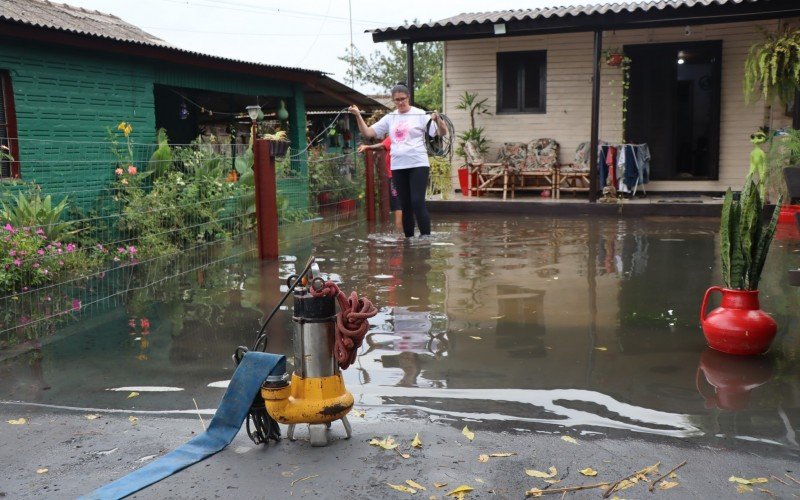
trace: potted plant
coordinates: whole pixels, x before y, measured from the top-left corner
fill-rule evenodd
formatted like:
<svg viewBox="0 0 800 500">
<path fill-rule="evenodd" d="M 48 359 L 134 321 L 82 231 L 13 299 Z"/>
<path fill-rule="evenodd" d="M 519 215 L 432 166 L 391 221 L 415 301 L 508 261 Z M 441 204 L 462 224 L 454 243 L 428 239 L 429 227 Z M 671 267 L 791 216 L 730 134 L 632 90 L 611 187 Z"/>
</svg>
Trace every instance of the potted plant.
<svg viewBox="0 0 800 500">
<path fill-rule="evenodd" d="M 746 103 L 754 94 L 760 94 L 764 99 L 766 104 L 770 104 L 777 96 L 784 105 L 792 104 L 796 92 L 800 86 L 800 30 L 787 28 L 781 33 L 766 33 L 764 40 L 752 46 L 745 62 L 744 91 Z"/>
<path fill-rule="evenodd" d="M 261 138 L 271 141 L 270 144 L 270 153 L 272 157 L 277 157 L 281 158 L 285 156 L 289 147 L 289 140 L 286 132 L 282 130 L 275 131 L 277 132 L 263 134 Z"/>
<path fill-rule="evenodd" d="M 748 175 L 738 201 L 733 199 L 733 194 L 729 187 L 723 203 L 720 232 L 720 248 L 723 280 L 726 287 L 713 286 L 706 291 L 701 306 L 700 318 L 703 331 L 710 347 L 726 353 L 744 355 L 761 354 L 767 350 L 776 333 L 777 325 L 769 315 L 761 310 L 758 297 L 758 285 L 779 218 L 780 198 L 767 225 L 763 223 L 763 202 L 751 175 Z M 722 294 L 722 304 L 706 316 L 705 312 L 709 296 L 717 290 Z"/>
<path fill-rule="evenodd" d="M 605 49 L 602 53 L 603 57 L 607 65 L 613 67 L 618 67 L 622 64 L 625 57 L 624 53 L 617 47 L 612 47 Z"/>
<path fill-rule="evenodd" d="M 468 111 L 470 119 L 470 128 L 464 132 L 458 135 L 459 143 L 457 154 L 467 160 L 466 154 L 464 151 L 464 146 L 467 141 L 474 141 L 480 153 L 486 153 L 488 150 L 488 141 L 483 134 L 485 128 L 481 127 L 476 127 L 475 120 L 475 115 L 480 114 L 491 114 L 486 104 L 487 98 L 478 99 L 478 94 L 465 91 L 456 107 L 458 109 Z M 469 182 L 468 166 L 463 166 L 458 169 L 458 177 L 462 196 L 471 196 L 472 194 L 468 188 Z M 471 185 L 476 187 L 477 183 L 477 174 L 473 173 Z"/>
</svg>

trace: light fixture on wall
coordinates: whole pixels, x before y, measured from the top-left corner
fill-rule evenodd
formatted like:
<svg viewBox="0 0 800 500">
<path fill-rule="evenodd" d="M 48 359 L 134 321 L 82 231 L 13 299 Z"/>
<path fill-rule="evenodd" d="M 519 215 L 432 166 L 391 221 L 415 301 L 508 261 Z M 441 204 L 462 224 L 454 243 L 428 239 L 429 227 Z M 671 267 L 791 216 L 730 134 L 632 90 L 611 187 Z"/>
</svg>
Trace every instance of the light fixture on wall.
<svg viewBox="0 0 800 500">
<path fill-rule="evenodd" d="M 251 105 L 246 107 L 247 114 L 251 120 L 251 138 L 254 142 L 257 132 L 257 120 L 261 111 L 261 107 L 258 105 Z"/>
<path fill-rule="evenodd" d="M 683 51 L 679 51 L 678 55 L 677 64 L 681 65 L 685 63 L 685 59 L 684 58 L 685 55 Z"/>
<path fill-rule="evenodd" d="M 493 25 L 494 34 L 497 35 L 502 35 L 506 34 L 506 27 L 505 23 L 498 23 Z"/>
</svg>

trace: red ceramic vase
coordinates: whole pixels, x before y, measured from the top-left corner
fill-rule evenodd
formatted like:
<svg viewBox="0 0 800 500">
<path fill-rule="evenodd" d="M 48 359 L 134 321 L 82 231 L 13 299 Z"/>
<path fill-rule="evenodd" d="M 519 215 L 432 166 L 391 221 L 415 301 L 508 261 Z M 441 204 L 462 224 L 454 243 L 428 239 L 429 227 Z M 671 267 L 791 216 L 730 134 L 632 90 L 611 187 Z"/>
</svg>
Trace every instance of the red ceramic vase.
<svg viewBox="0 0 800 500">
<path fill-rule="evenodd" d="M 701 356 L 696 375 L 696 386 L 698 391 L 704 399 L 706 408 L 716 408 L 735 411 L 744 409 L 749 406 L 752 390 L 764 384 L 771 379 L 773 371 L 773 360 L 767 356 L 744 357 L 732 356 L 710 349 L 706 349 Z M 701 382 L 701 372 L 709 384 L 713 387 L 713 391 L 709 391 Z"/>
<path fill-rule="evenodd" d="M 777 324 L 769 315 L 760 309 L 758 290 L 749 291 L 745 290 L 734 290 L 715 286 L 707 289 L 702 302 L 700 316 L 701 325 L 708 344 L 712 348 L 729 354 L 744 355 L 754 355 L 766 352 L 775 336 L 777 329 Z M 711 292 L 719 291 L 722 295 L 722 305 L 705 315 L 707 304 Z"/>
</svg>

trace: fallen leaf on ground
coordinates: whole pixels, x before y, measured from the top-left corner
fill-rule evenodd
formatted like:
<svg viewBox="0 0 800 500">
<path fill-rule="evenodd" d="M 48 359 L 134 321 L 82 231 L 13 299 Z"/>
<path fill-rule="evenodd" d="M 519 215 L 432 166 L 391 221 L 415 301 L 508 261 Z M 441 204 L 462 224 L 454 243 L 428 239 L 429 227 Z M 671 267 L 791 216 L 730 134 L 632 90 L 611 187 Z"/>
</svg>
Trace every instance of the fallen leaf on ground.
<svg viewBox="0 0 800 500">
<path fill-rule="evenodd" d="M 563 436 L 560 438 L 564 441 L 574 444 L 578 444 L 576 440 L 573 438 L 569 436 Z"/>
<path fill-rule="evenodd" d="M 634 478 L 630 479 L 625 479 L 619 482 L 616 487 L 615 490 L 617 491 L 627 489 L 633 486 L 637 483 L 638 483 L 638 480 Z"/>
<path fill-rule="evenodd" d="M 415 448 L 420 448 L 422 447 L 422 443 L 419 437 L 419 434 L 417 433 L 412 441 L 411 446 Z"/>
<path fill-rule="evenodd" d="M 43 474 L 48 472 L 50 470 L 47 468 L 39 468 L 41 469 L 37 469 L 36 472 L 38 474 Z"/>
<path fill-rule="evenodd" d="M 402 485 L 396 485 L 388 483 L 387 484 L 388 486 L 395 490 L 406 493 L 412 494 L 416 494 L 416 490 L 413 489 L 409 487 Z"/>
<path fill-rule="evenodd" d="M 595 347 L 595 350 L 603 351 L 607 351 L 608 350 L 607 347 Z"/>
<path fill-rule="evenodd" d="M 488 462 L 489 458 L 489 455 L 485 454 L 481 454 L 478 458 L 479 462 L 486 463 L 484 462 Z"/>
<path fill-rule="evenodd" d="M 673 472 L 669 474 L 669 477 L 672 479 L 676 479 L 678 477 L 677 474 L 678 473 Z"/>
<path fill-rule="evenodd" d="M 544 481 L 550 484 L 556 484 L 561 482 L 561 480 L 555 479 L 544 479 Z"/>
<path fill-rule="evenodd" d="M 462 431 L 462 434 L 466 437 L 471 441 L 474 439 L 474 434 L 473 432 L 469 430 L 467 426 L 465 426 Z"/>
<path fill-rule="evenodd" d="M 541 497 L 543 493 L 543 490 L 537 488 L 533 488 L 530 490 L 526 491 L 526 497 Z"/>
<path fill-rule="evenodd" d="M 138 422 L 138 418 L 135 416 L 130 416 L 128 420 L 134 425 Z"/>
<path fill-rule="evenodd" d="M 599 473 L 590 467 L 585 468 L 579 471 L 579 472 L 585 476 L 589 476 L 591 477 L 595 476 Z"/>
<path fill-rule="evenodd" d="M 138 392 L 132 391 L 127 397 L 128 399 L 136 397 L 140 395 Z"/>
<path fill-rule="evenodd" d="M 508 457 L 516 455 L 516 453 L 514 452 L 501 452 L 497 453 L 492 453 L 488 455 L 491 457 Z"/>
<path fill-rule="evenodd" d="M 411 296 L 411 298 L 410 296 L 411 300 L 419 300 L 419 297 L 417 297 Z"/>
<path fill-rule="evenodd" d="M 434 482 L 433 485 L 438 489 L 445 487 L 449 483 L 440 483 Z"/>
<path fill-rule="evenodd" d="M 729 478 L 729 482 L 733 482 L 745 485 L 763 484 L 768 482 L 768 478 L 758 478 L 748 479 L 732 476 Z"/>
<path fill-rule="evenodd" d="M 27 423 L 27 420 L 24 418 L 18 418 L 20 419 L 12 420 L 8 420 L 7 422 L 12 425 L 23 425 Z"/>
<path fill-rule="evenodd" d="M 467 485 L 461 485 L 445 495 L 446 496 L 452 496 L 459 497 L 463 498 L 464 494 L 465 494 L 474 490 L 471 486 Z"/>
<path fill-rule="evenodd" d="M 484 484 L 484 480 L 483 480 L 480 478 L 475 478 L 475 481 L 481 484 Z"/>
<path fill-rule="evenodd" d="M 368 443 L 371 445 L 378 446 L 382 448 L 387 450 L 391 450 L 398 447 L 398 445 L 391 436 L 383 440 L 376 439 L 378 438 L 374 438 Z"/>
<path fill-rule="evenodd" d="M 407 459 L 411 458 L 411 455 L 406 453 L 402 453 L 399 449 L 395 448 L 395 450 L 403 459 Z"/>
<path fill-rule="evenodd" d="M 365 416 L 365 412 L 363 411 L 355 410 L 355 409 L 350 412 L 351 414 L 352 415 L 358 417 L 363 417 Z"/>
<path fill-rule="evenodd" d="M 671 481 L 662 481 L 658 486 L 659 489 L 663 490 L 667 490 L 679 485 L 679 483 Z"/>
<path fill-rule="evenodd" d="M 478 336 L 470 336 L 470 338 L 477 340 L 482 340 L 482 338 Z"/>
<path fill-rule="evenodd" d="M 94 414 L 89 414 L 91 415 L 86 415 L 86 419 L 91 420 L 99 419 L 100 415 Z"/>
<path fill-rule="evenodd" d="M 526 469 L 525 472 L 528 476 L 544 479 L 548 479 L 554 477 L 558 473 L 556 468 L 551 466 L 549 469 L 549 473 L 536 470 L 532 469 Z"/>
<path fill-rule="evenodd" d="M 745 484 L 737 484 L 736 487 L 738 493 L 748 493 L 753 491 L 752 487 L 749 486 Z"/>
<path fill-rule="evenodd" d="M 505 317 L 502 315 L 500 316 L 493 316 L 489 319 L 501 319 Z"/>
<path fill-rule="evenodd" d="M 426 488 L 412 480 L 405 480 L 406 484 L 417 490 L 422 490 L 422 491 L 426 490 Z"/>
</svg>

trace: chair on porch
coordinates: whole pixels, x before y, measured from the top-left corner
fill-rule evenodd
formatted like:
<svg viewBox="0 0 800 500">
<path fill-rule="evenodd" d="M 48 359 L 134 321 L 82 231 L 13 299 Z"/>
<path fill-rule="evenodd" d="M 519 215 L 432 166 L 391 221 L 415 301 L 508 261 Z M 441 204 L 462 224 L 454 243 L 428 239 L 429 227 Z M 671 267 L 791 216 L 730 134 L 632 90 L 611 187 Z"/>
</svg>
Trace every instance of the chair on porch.
<svg viewBox="0 0 800 500">
<path fill-rule="evenodd" d="M 590 152 L 590 142 L 582 142 L 576 149 L 575 157 L 573 163 L 569 164 L 560 165 L 557 172 L 555 191 L 556 198 L 559 198 L 562 191 L 572 192 L 574 197 L 576 192 L 588 192 L 590 189 L 590 170 L 589 166 Z"/>
<path fill-rule="evenodd" d="M 525 159 L 517 173 L 518 182 L 514 189 L 534 191 L 549 191 L 551 195 L 556 196 L 558 157 L 559 145 L 555 140 L 546 138 L 534 140 L 527 144 Z"/>
<path fill-rule="evenodd" d="M 497 191 L 501 192 L 505 201 L 509 189 L 513 199 L 514 193 L 513 176 L 508 162 L 503 157 L 502 149 L 499 161 L 495 162 L 486 162 L 483 157 L 476 143 L 470 140 L 465 143 L 464 149 L 468 171 L 468 190 L 470 195 L 475 195 L 479 196 L 484 193 Z M 475 173 L 476 182 L 474 186 L 472 185 L 473 177 Z"/>
</svg>

